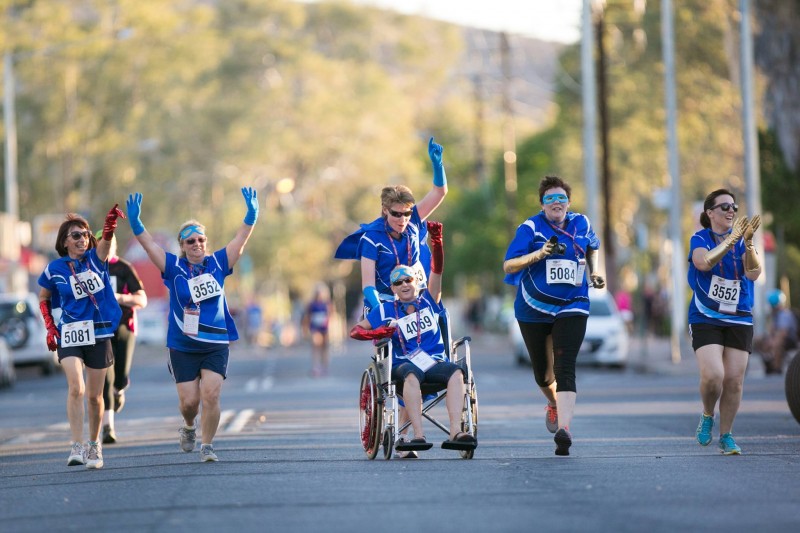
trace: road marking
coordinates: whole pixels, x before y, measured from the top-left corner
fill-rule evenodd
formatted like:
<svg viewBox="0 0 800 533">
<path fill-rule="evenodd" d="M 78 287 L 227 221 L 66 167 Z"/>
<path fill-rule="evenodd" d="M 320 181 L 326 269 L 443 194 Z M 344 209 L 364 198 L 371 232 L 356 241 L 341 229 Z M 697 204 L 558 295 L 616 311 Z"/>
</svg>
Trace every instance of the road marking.
<svg viewBox="0 0 800 533">
<path fill-rule="evenodd" d="M 249 420 L 255 412 L 253 409 L 244 409 L 237 414 L 231 423 L 226 426 L 222 433 L 226 434 L 235 433 L 239 433 L 246 425 Z"/>
</svg>

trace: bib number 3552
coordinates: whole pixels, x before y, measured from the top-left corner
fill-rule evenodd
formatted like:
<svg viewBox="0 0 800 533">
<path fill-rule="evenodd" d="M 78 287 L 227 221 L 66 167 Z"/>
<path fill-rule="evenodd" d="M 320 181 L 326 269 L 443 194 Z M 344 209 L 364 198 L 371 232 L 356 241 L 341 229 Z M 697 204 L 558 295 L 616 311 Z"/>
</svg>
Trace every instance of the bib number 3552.
<svg viewBox="0 0 800 533">
<path fill-rule="evenodd" d="M 732 280 L 713 275 L 709 289 L 709 296 L 719 304 L 719 311 L 728 314 L 735 314 L 736 312 L 740 296 L 740 280 Z"/>
<path fill-rule="evenodd" d="M 193 303 L 197 303 L 222 294 L 222 288 L 214 277 L 210 274 L 203 274 L 188 280 L 188 285 Z"/>
</svg>

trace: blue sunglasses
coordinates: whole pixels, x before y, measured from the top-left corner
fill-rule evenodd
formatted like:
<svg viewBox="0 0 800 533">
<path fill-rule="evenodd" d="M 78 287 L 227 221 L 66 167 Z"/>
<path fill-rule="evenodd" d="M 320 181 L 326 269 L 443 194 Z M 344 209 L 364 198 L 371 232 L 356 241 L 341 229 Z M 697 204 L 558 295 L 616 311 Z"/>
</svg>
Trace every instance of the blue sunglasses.
<svg viewBox="0 0 800 533">
<path fill-rule="evenodd" d="M 549 205 L 555 203 L 568 203 L 569 200 L 567 196 L 563 194 L 558 193 L 556 194 L 551 194 L 547 195 L 542 198 L 542 203 L 545 205 Z"/>
</svg>

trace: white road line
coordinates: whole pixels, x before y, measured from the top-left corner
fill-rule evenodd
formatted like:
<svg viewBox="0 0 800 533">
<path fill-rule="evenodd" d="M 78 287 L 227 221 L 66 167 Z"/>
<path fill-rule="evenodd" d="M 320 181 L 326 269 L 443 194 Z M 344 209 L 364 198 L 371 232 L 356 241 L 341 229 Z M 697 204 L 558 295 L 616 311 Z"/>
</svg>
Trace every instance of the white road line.
<svg viewBox="0 0 800 533">
<path fill-rule="evenodd" d="M 223 433 L 227 434 L 234 433 L 239 433 L 245 426 L 254 413 L 255 411 L 252 409 L 244 409 L 237 414 L 230 424 L 227 425 L 223 431 Z"/>
</svg>

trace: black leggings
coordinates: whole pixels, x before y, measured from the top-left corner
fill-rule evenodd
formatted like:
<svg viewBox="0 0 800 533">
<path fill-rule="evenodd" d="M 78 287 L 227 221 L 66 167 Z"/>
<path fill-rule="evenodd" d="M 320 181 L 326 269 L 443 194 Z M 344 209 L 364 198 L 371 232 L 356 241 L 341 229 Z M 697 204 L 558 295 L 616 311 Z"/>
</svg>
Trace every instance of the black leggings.
<svg viewBox="0 0 800 533">
<path fill-rule="evenodd" d="M 558 318 L 552 323 L 542 323 L 518 322 L 531 362 L 536 384 L 541 387 L 549 387 L 555 380 L 557 384 L 557 392 L 565 391 L 576 392 L 575 371 L 577 356 L 584 338 L 586 329 L 587 315 Z M 546 349 L 546 340 L 548 336 L 552 336 L 553 351 L 549 353 Z"/>
<path fill-rule="evenodd" d="M 103 395 L 104 397 L 105 409 L 114 409 L 115 405 L 113 393 L 114 389 L 118 391 L 124 390 L 129 384 L 129 375 L 131 367 L 136 340 L 135 334 L 131 332 L 126 325 L 120 325 L 115 334 L 111 340 L 114 354 L 114 364 L 107 370 Z"/>
</svg>

